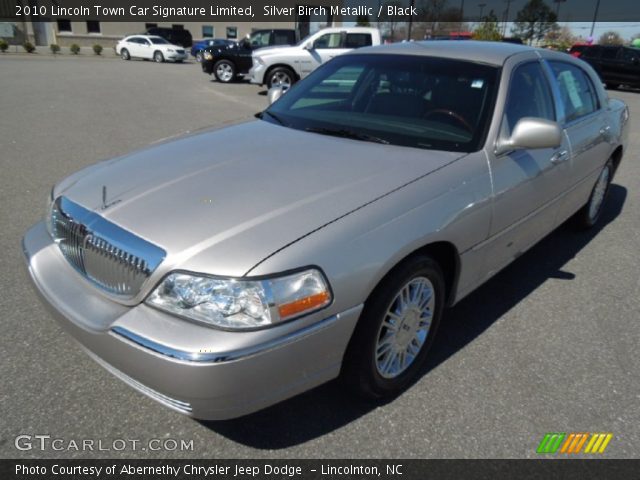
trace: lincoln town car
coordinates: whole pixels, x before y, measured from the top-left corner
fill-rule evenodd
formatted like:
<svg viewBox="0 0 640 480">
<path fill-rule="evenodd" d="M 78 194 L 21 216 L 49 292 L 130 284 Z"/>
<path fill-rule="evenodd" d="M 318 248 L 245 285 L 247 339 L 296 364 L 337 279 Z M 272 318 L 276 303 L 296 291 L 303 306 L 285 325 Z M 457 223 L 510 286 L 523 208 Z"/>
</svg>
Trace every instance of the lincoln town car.
<svg viewBox="0 0 640 480">
<path fill-rule="evenodd" d="M 135 389 L 173 409 L 201 419 L 226 419 L 251 413 L 336 378 L 362 397 L 377 400 L 396 396 L 420 378 L 440 323 L 446 321 L 446 311 L 565 221 L 586 229 L 599 222 L 609 187 L 628 145 L 629 111 L 623 102 L 610 98 L 591 66 L 566 54 L 506 43 L 431 41 L 367 47 L 333 58 L 290 89 L 272 88 L 269 107 L 243 123 L 191 134 L 90 166 L 58 182 L 51 191 L 45 218 L 25 233 L 22 246 L 34 288 L 60 324 L 94 360 Z"/>
</svg>

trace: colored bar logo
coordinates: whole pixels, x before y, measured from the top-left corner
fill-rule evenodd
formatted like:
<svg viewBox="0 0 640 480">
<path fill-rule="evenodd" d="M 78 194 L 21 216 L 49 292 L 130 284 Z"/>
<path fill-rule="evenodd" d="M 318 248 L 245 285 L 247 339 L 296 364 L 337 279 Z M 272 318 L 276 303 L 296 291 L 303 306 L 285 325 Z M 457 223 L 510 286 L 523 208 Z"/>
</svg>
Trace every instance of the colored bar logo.
<svg viewBox="0 0 640 480">
<path fill-rule="evenodd" d="M 553 454 L 557 453 L 566 454 L 576 454 L 580 453 L 591 454 L 600 454 L 604 453 L 609 443 L 614 436 L 610 433 L 560 433 L 556 432 L 545 434 L 536 451 L 539 454 Z"/>
</svg>

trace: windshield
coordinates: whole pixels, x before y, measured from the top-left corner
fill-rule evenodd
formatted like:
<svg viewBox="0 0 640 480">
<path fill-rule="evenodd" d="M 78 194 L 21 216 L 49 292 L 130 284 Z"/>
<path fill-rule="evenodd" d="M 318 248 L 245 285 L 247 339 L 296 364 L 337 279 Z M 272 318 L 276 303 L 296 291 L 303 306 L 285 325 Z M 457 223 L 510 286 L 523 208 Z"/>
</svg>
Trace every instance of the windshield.
<svg viewBox="0 0 640 480">
<path fill-rule="evenodd" d="M 412 55 L 352 54 L 338 57 L 318 69 L 305 80 L 284 95 L 267 110 L 268 115 L 261 116 L 264 120 L 296 129 L 392 144 L 427 149 L 470 152 L 479 150 L 483 143 L 494 102 L 494 96 L 500 70 L 496 67 L 464 61 Z"/>
<path fill-rule="evenodd" d="M 163 38 L 159 37 L 150 37 L 151 42 L 154 44 L 171 44 Z"/>
</svg>

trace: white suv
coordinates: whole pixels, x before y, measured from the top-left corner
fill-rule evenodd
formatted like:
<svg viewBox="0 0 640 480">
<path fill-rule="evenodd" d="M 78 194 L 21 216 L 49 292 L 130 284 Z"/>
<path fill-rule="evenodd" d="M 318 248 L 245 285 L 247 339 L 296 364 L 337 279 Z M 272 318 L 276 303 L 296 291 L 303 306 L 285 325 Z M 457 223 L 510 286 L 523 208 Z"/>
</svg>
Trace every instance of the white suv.
<svg viewBox="0 0 640 480">
<path fill-rule="evenodd" d="M 249 73 L 251 83 L 262 85 L 266 84 L 270 88 L 274 86 L 288 87 L 297 81 L 305 77 L 322 64 L 334 57 L 356 48 L 381 44 L 381 38 L 380 32 L 377 28 L 359 27 L 332 27 L 323 29 L 307 37 L 295 46 L 264 48 L 253 52 L 253 65 Z"/>
</svg>

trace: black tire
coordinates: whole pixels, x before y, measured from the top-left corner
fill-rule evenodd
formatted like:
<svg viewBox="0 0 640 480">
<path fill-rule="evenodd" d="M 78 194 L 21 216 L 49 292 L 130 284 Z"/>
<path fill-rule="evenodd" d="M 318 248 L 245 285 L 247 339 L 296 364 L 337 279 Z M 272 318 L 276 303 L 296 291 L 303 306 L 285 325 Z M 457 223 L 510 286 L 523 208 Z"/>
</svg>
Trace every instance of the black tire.
<svg viewBox="0 0 640 480">
<path fill-rule="evenodd" d="M 428 352 L 432 344 L 438 328 L 444 307 L 445 293 L 444 278 L 439 264 L 428 255 L 415 255 L 398 264 L 374 290 L 366 302 L 344 358 L 341 375 L 344 383 L 357 394 L 369 400 L 378 400 L 396 395 L 412 384 L 423 371 Z M 386 377 L 380 372 L 379 359 L 381 354 L 376 355 L 376 351 L 382 351 L 380 340 L 390 333 L 384 331 L 388 313 L 396 305 L 397 297 L 410 283 L 416 281 L 420 282 L 425 278 L 429 280 L 435 300 L 432 311 L 431 322 L 424 340 L 413 360 L 405 369 L 392 378 Z M 396 330 L 402 334 L 405 325 L 404 319 Z"/>
<path fill-rule="evenodd" d="M 267 87 L 271 88 L 275 86 L 285 86 L 288 88 L 292 86 L 296 81 L 296 77 L 294 72 L 290 68 L 284 67 L 276 67 L 268 73 L 266 81 Z"/>
<path fill-rule="evenodd" d="M 131 58 L 129 51 L 125 48 L 122 48 L 120 52 L 120 55 L 123 60 L 130 60 Z"/>
<path fill-rule="evenodd" d="M 598 221 L 601 216 L 607 197 L 614 172 L 613 163 L 610 159 L 602 169 L 594 186 L 587 202 L 575 215 L 575 223 L 578 228 L 583 229 L 588 229 L 594 226 Z M 598 201 L 598 206 L 593 203 Z M 602 177 L 606 177 L 605 181 Z"/>
<path fill-rule="evenodd" d="M 620 86 L 619 84 L 615 83 L 608 82 L 605 84 L 607 89 L 612 90 L 617 90 Z"/>
<path fill-rule="evenodd" d="M 163 63 L 165 60 L 163 55 L 161 51 L 156 51 L 155 53 L 154 51 L 153 60 L 157 63 Z"/>
<path fill-rule="evenodd" d="M 213 72 L 217 80 L 222 83 L 230 83 L 234 81 L 236 77 L 236 68 L 233 62 L 226 60 L 222 59 L 215 63 L 213 70 Z"/>
</svg>

